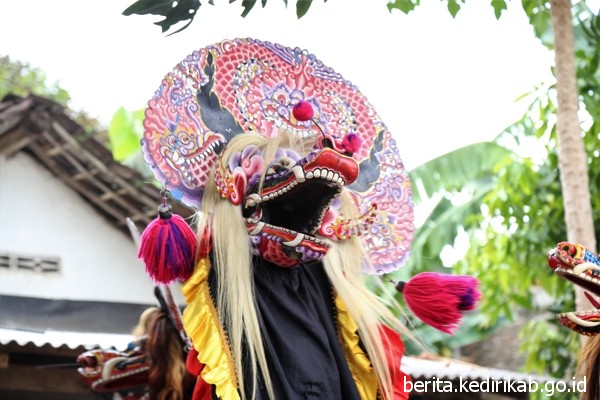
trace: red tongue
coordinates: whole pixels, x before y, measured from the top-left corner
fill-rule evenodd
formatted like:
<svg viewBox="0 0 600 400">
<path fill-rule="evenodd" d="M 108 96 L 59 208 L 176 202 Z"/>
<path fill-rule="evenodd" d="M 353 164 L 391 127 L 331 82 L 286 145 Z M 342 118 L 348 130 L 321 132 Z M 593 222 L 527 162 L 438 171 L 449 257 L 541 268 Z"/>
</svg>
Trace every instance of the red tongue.
<svg viewBox="0 0 600 400">
<path fill-rule="evenodd" d="M 594 296 L 587 292 L 584 292 L 585 295 L 590 302 L 596 309 L 600 309 L 600 304 L 594 297 Z"/>
</svg>

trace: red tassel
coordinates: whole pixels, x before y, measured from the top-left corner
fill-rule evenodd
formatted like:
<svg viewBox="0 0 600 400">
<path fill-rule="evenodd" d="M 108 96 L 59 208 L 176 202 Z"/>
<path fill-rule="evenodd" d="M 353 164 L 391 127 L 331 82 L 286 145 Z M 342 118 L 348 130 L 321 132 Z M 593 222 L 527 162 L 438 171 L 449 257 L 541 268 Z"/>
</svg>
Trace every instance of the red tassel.
<svg viewBox="0 0 600 400">
<path fill-rule="evenodd" d="M 395 287 L 401 292 L 410 310 L 425 323 L 445 333 L 452 334 L 458 326 L 462 318 L 462 312 L 474 309 L 477 303 L 481 298 L 481 294 L 478 288 L 478 282 L 476 278 L 470 276 L 441 274 L 429 272 L 425 272 L 417 275 L 407 282 L 401 282 Z"/>
<path fill-rule="evenodd" d="M 167 204 L 165 199 L 159 208 L 159 216 L 148 225 L 141 236 L 138 257 L 143 260 L 146 266 L 146 271 L 155 282 L 167 284 L 177 279 L 184 281 L 192 274 L 196 255 L 197 239 L 191 228 L 181 216 L 172 214 L 171 207 Z"/>
</svg>

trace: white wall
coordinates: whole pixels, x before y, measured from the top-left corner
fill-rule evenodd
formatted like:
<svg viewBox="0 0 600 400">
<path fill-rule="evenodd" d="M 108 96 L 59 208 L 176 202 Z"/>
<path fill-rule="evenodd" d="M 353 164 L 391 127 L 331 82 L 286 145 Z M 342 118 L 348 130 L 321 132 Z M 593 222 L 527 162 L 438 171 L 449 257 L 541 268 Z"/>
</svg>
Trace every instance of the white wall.
<svg viewBox="0 0 600 400">
<path fill-rule="evenodd" d="M 156 304 L 152 283 L 145 273 L 143 265 L 137 258 L 135 245 L 127 235 L 118 230 L 81 197 L 28 155 L 19 153 L 9 159 L 0 153 L 0 253 L 13 253 L 25 255 L 58 256 L 61 260 L 61 269 L 59 273 L 51 272 L 46 273 L 23 270 L 0 268 L 0 294 L 32 297 Z M 178 289 L 173 287 L 177 301 L 182 299 Z"/>
</svg>

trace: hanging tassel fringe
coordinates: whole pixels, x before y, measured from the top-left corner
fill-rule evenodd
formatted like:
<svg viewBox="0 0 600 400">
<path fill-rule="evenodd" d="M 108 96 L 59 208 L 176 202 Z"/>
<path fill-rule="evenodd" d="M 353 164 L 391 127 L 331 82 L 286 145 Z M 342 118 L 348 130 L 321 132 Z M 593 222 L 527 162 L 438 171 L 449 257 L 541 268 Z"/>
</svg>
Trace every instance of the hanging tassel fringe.
<svg viewBox="0 0 600 400">
<path fill-rule="evenodd" d="M 148 225 L 141 236 L 138 258 L 142 259 L 145 264 L 147 273 L 155 282 L 166 284 L 176 280 L 185 281 L 193 272 L 197 246 L 196 236 L 190 227 L 182 217 L 173 213 L 165 197 L 159 208 L 159 216 Z"/>
<path fill-rule="evenodd" d="M 423 322 L 445 333 L 452 334 L 458 327 L 461 321 L 463 312 L 473 310 L 481 298 L 481 294 L 478 288 L 478 281 L 475 277 L 460 275 L 453 275 L 425 272 L 417 275 L 406 282 L 401 282 L 396 285 L 396 289 L 403 293 L 403 297 L 411 311 Z"/>
</svg>

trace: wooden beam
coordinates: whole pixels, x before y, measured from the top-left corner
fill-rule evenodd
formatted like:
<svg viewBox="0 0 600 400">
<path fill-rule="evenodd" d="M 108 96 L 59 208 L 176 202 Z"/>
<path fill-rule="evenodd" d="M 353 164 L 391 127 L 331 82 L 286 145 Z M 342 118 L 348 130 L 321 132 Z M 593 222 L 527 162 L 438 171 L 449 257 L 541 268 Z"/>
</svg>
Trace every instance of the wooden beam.
<svg viewBox="0 0 600 400">
<path fill-rule="evenodd" d="M 32 98 L 28 98 L 12 106 L 7 108 L 0 113 L 0 136 L 11 130 L 20 123 L 23 118 L 27 115 L 26 111 L 32 106 L 33 102 Z"/>
<path fill-rule="evenodd" d="M 68 131 L 57 122 L 53 122 L 52 125 L 54 131 L 63 139 L 67 142 L 76 146 L 77 151 L 76 155 L 80 157 L 85 156 L 85 159 L 93 163 L 99 170 L 108 174 L 113 178 L 115 182 L 125 189 L 125 190 L 136 198 L 142 203 L 149 207 L 153 208 L 157 206 L 156 202 L 152 199 L 147 198 L 144 196 L 140 196 L 140 191 L 134 186 L 111 171 L 106 165 L 90 152 L 78 144 L 76 140 L 70 135 Z"/>
<path fill-rule="evenodd" d="M 4 154 L 8 158 L 12 156 L 25 147 L 30 143 L 36 138 L 32 133 L 31 135 L 23 136 L 14 141 L 10 142 L 6 145 L 2 144 L 0 147 L 0 152 Z"/>
<path fill-rule="evenodd" d="M 69 149 L 63 148 L 63 152 L 59 154 L 63 157 L 79 172 L 77 175 L 82 174 L 87 178 L 87 181 L 97 188 L 101 194 L 96 194 L 95 196 L 99 201 L 106 202 L 110 199 L 116 203 L 130 214 L 134 214 L 138 212 L 137 208 L 131 206 L 130 202 L 118 195 L 116 191 L 106 185 L 99 179 L 100 176 L 95 176 L 90 173 L 86 166 L 82 165 L 75 157 Z M 52 135 L 47 132 L 43 132 L 42 135 L 45 138 L 57 148 L 61 148 L 61 145 Z M 111 175 L 110 171 L 105 168 L 97 169 L 102 173 Z M 72 175 L 65 178 L 73 181 Z M 120 222 L 125 222 L 123 218 Z M 80 150 L 78 148 L 75 153 Z"/>
<path fill-rule="evenodd" d="M 53 158 L 47 156 L 44 149 L 36 143 L 33 143 L 30 147 L 34 153 L 60 180 L 106 212 L 118 221 L 125 221 L 127 216 L 118 212 L 112 207 L 110 207 L 104 202 L 99 199 L 96 194 L 91 192 L 86 188 L 77 182 L 65 176 L 61 168 L 56 163 Z"/>
</svg>

